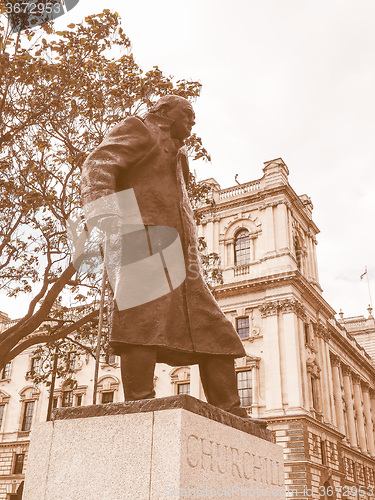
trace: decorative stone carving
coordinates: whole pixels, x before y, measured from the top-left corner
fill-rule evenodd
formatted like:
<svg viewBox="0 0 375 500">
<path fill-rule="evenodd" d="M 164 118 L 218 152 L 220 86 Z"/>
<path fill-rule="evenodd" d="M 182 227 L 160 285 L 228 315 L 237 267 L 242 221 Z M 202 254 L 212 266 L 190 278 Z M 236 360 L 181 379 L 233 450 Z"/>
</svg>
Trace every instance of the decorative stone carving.
<svg viewBox="0 0 375 500">
<path fill-rule="evenodd" d="M 326 326 L 321 323 L 317 323 L 315 331 L 317 337 L 322 338 L 324 339 L 322 340 L 328 341 L 330 338 L 330 334 Z"/>
<path fill-rule="evenodd" d="M 360 385 L 361 381 L 361 379 L 359 375 L 354 373 L 353 372 L 352 377 L 353 383 L 356 384 Z"/>
<path fill-rule="evenodd" d="M 288 313 L 293 312 L 302 319 L 306 319 L 306 312 L 305 308 L 302 304 L 301 302 L 296 299 L 286 299 L 280 302 L 280 308 L 282 313 Z"/>
<path fill-rule="evenodd" d="M 299 317 L 304 320 L 306 316 L 305 308 L 299 300 L 291 298 L 293 299 L 286 299 L 275 301 L 270 301 L 265 303 L 259 308 L 263 318 L 265 317 L 278 314 L 280 312 L 284 314 L 289 313 L 295 313 Z"/>
<path fill-rule="evenodd" d="M 277 315 L 279 311 L 279 302 L 277 301 L 269 301 L 262 305 L 259 309 L 261 313 L 262 317 L 267 317 L 273 315 Z"/>
<path fill-rule="evenodd" d="M 350 376 L 352 371 L 350 367 L 347 365 L 342 364 L 342 371 L 344 376 Z"/>
<path fill-rule="evenodd" d="M 361 383 L 362 391 L 367 392 L 369 392 L 370 388 L 369 384 L 365 381 L 361 380 Z"/>
<path fill-rule="evenodd" d="M 331 354 L 331 365 L 336 367 L 340 367 L 341 362 L 340 361 L 339 357 L 333 354 Z"/>
<path fill-rule="evenodd" d="M 5 404 L 9 402 L 11 396 L 4 391 L 0 390 L 0 402 L 1 404 Z"/>
<path fill-rule="evenodd" d="M 306 362 L 307 372 L 313 376 L 313 377 L 318 378 L 320 377 L 321 368 L 319 365 L 318 361 L 314 358 L 308 358 Z"/>
</svg>

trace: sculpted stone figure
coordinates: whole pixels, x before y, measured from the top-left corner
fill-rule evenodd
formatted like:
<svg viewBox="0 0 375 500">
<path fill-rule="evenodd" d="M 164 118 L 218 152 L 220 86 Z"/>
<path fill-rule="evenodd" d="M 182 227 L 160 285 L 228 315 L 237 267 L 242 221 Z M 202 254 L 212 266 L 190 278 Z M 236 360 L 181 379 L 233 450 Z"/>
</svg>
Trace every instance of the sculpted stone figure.
<svg viewBox="0 0 375 500">
<path fill-rule="evenodd" d="M 146 256 L 141 234 L 148 243 L 146 254 L 162 258 L 165 273 L 169 286 L 167 293 L 161 291 L 153 301 L 149 299 L 132 307 L 120 306 L 115 293 L 121 285 L 121 277 L 115 287 L 111 282 L 112 296 L 109 306 L 110 314 L 110 341 L 115 353 L 121 357 L 121 370 L 126 401 L 154 397 L 153 379 L 155 363 L 160 362 L 175 366 L 199 364 L 201 379 L 208 402 L 237 416 L 248 417 L 245 409 L 241 408 L 236 383 L 234 359 L 245 355 L 244 347 L 232 325 L 219 308 L 202 276 L 197 245 L 196 227 L 186 188 L 189 170 L 184 142 L 189 136 L 196 119 L 191 103 L 182 97 L 171 95 L 161 98 L 143 118 L 129 117 L 113 128 L 96 150 L 89 155 L 83 167 L 81 189 L 83 202 L 88 220 L 109 233 L 117 234 L 117 240 L 109 237 L 107 266 L 115 265 L 120 260 L 130 268 Z M 127 216 L 110 203 L 102 203 L 99 209 L 89 209 L 99 200 L 112 200 L 111 194 L 126 192 L 134 193 L 144 226 L 143 231 L 132 231 L 131 238 L 126 230 L 119 230 Z M 162 249 L 174 238 L 158 235 L 157 228 L 172 228 L 179 240 L 173 248 L 182 255 L 183 276 L 180 283 L 173 280 L 178 262 L 168 267 L 167 252 L 163 255 Z M 121 291 L 132 302 L 133 286 Z M 146 281 L 151 288 L 157 277 L 150 272 Z M 148 293 L 147 285 L 142 284 L 146 297 Z"/>
</svg>

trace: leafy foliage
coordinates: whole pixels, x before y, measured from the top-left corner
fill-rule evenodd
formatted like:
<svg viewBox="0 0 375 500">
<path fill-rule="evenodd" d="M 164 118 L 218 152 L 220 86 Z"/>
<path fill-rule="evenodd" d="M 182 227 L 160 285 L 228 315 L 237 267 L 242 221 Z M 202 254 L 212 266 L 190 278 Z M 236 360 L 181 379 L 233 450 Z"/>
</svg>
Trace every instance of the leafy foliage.
<svg viewBox="0 0 375 500">
<path fill-rule="evenodd" d="M 0 335 L 0 367 L 30 345 L 61 339 L 96 322 L 98 313 L 94 306 L 85 308 L 85 314 L 74 321 L 66 320 L 61 309 L 54 307 L 62 290 L 70 290 L 73 305 L 93 303 L 99 291 L 101 278 L 96 272 L 77 275 L 72 262 L 70 242 L 67 231 L 68 221 L 79 218 L 81 211 L 79 185 L 82 165 L 88 153 L 97 146 L 112 127 L 127 116 L 144 113 L 161 96 L 171 93 L 194 99 L 199 95 L 201 85 L 198 81 L 176 80 L 166 75 L 156 66 L 145 73 L 137 64 L 132 53 L 130 41 L 122 30 L 118 14 L 105 9 L 102 13 L 87 17 L 81 24 L 70 24 L 67 30 L 56 32 L 53 23 L 47 23 L 32 31 L 28 30 L 12 35 L 4 15 L 0 35 L 0 160 L 1 177 L 0 196 L 0 289 L 11 297 L 31 291 L 34 295 L 26 316 Z M 200 138 L 194 135 L 188 140 L 188 149 L 192 159 L 209 158 Z M 202 198 L 202 191 L 192 179 L 190 191 L 194 203 Z"/>
</svg>

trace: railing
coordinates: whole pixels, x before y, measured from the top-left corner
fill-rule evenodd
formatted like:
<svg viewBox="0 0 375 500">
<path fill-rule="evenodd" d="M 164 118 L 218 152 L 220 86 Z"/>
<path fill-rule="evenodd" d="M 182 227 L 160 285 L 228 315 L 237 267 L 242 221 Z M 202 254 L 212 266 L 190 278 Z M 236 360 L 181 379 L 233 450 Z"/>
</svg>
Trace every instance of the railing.
<svg viewBox="0 0 375 500">
<path fill-rule="evenodd" d="M 221 190 L 219 194 L 219 198 L 220 200 L 229 198 L 245 194 L 249 192 L 253 192 L 259 190 L 261 186 L 260 179 L 255 181 L 249 182 Z"/>
<path fill-rule="evenodd" d="M 242 266 L 238 266 L 234 268 L 234 276 L 241 276 L 250 274 L 250 265 L 244 265 Z"/>
</svg>

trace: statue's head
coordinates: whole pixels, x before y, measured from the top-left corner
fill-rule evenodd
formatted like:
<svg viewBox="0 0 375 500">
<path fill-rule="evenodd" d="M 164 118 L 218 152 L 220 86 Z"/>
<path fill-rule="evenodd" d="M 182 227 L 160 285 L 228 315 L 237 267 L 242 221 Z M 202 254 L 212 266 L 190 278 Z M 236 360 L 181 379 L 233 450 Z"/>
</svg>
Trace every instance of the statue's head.
<svg viewBox="0 0 375 500">
<path fill-rule="evenodd" d="M 171 136 L 182 141 L 183 141 L 190 136 L 192 127 L 195 123 L 195 115 L 192 106 L 188 100 L 182 97 L 175 95 L 167 95 L 159 99 L 149 112 L 161 115 L 173 120 L 173 124 L 171 126 Z"/>
</svg>

